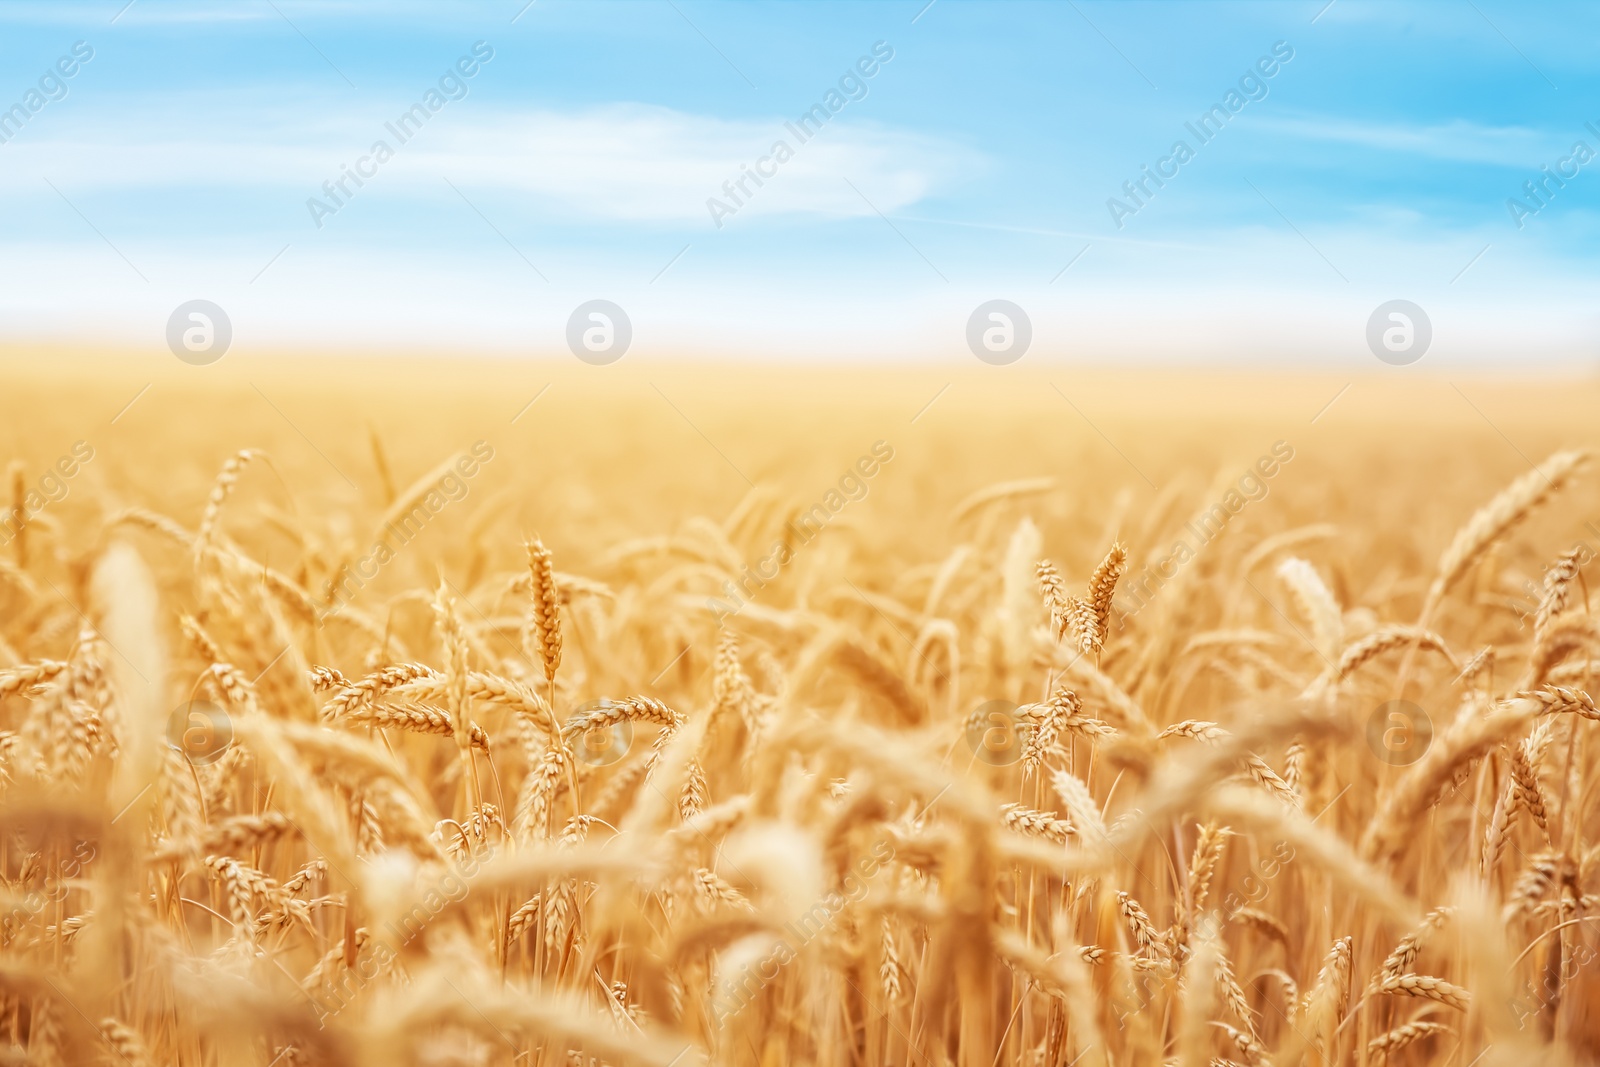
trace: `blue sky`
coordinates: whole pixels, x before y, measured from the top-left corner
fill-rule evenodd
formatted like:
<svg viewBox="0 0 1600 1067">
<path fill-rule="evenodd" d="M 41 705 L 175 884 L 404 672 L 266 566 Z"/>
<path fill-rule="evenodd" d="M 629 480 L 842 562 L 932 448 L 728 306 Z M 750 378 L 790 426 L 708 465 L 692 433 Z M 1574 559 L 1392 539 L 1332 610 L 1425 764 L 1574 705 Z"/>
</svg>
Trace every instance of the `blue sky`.
<svg viewBox="0 0 1600 1067">
<path fill-rule="evenodd" d="M 686 0 L 405 3 L 284 0 L 31 2 L 0 3 L 0 109 L 22 103 L 26 118 L 1 146 L 0 338 L 92 340 L 159 349 L 173 307 L 203 297 L 227 309 L 238 348 L 393 348 L 563 356 L 567 317 L 589 298 L 615 300 L 633 320 L 635 358 L 966 359 L 965 322 L 981 301 L 1008 298 L 1032 318 L 1035 360 L 1372 366 L 1363 336 L 1371 310 L 1394 297 L 1416 301 L 1433 321 L 1431 362 L 1491 367 L 1592 363 L 1600 342 L 1596 209 L 1600 160 L 1579 167 L 1577 141 L 1600 153 L 1600 69 L 1591 60 L 1600 6 L 1503 2 L 1029 3 L 902 2 L 754 4 Z M 1539 203 L 1523 190 L 1544 166 L 1570 175 Z M 830 117 L 804 144 L 788 126 L 819 103 Z M 428 118 L 403 144 L 387 126 L 418 103 Z M 370 176 L 334 200 L 323 186 L 358 165 Z M 1227 120 L 1204 142 L 1189 127 L 1214 105 Z M 770 176 L 732 197 L 723 186 L 758 164 Z M 1164 186 L 1123 192 L 1147 167 L 1167 170 Z"/>
</svg>

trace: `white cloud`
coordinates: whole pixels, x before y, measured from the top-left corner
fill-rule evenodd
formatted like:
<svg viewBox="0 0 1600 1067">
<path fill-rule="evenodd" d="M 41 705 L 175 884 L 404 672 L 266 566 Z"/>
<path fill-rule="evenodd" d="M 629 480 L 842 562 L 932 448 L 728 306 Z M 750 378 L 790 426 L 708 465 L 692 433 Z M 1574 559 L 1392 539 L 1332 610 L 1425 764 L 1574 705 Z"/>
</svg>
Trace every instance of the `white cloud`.
<svg viewBox="0 0 1600 1067">
<path fill-rule="evenodd" d="M 715 196 L 735 208 L 739 223 L 751 216 L 796 215 L 852 217 L 899 210 L 985 165 L 982 156 L 946 141 L 839 115 L 803 142 L 783 120 L 729 120 L 642 104 L 615 104 L 570 111 L 497 111 L 481 107 L 471 97 L 447 103 L 403 144 L 389 127 L 410 103 L 321 118 L 310 128 L 283 105 L 251 109 L 213 107 L 201 115 L 168 101 L 135 103 L 136 121 L 95 116 L 92 125 L 65 111 L 36 114 L 19 138 L 0 147 L 6 166 L 0 174 L 0 191 L 37 193 L 46 177 L 63 188 L 283 186 L 291 203 L 322 195 L 321 184 L 363 159 L 380 139 L 395 153 L 368 181 L 387 188 L 411 183 L 448 197 L 442 177 L 474 189 L 495 188 L 526 194 L 540 206 L 595 219 L 712 224 L 706 200 Z M 780 141 L 794 154 L 786 162 L 761 164 L 771 174 L 760 188 L 748 177 L 735 202 L 724 189 L 771 154 Z"/>
<path fill-rule="evenodd" d="M 593 217 L 709 223 L 708 198 L 716 197 L 737 210 L 737 215 L 804 214 L 849 217 L 892 211 L 916 202 L 975 162 L 951 146 L 924 136 L 839 117 L 802 143 L 791 127 L 776 121 L 728 121 L 641 105 L 616 105 L 569 114 L 539 113 L 493 123 L 493 131 L 453 126 L 417 156 L 417 171 L 469 173 L 476 186 L 496 185 L 543 197 Z M 747 174 L 760 160 L 771 159 L 779 143 L 794 154 L 785 163 L 764 162 L 761 167 L 770 173 L 759 187 Z M 871 207 L 849 186 L 852 181 L 873 202 Z M 729 194 L 727 183 L 745 180 Z"/>
<path fill-rule="evenodd" d="M 0 8 L 0 23 L 94 27 L 111 25 L 113 17 L 118 25 L 141 23 L 194 23 L 278 20 L 287 15 L 296 19 L 376 14 L 369 0 L 276 0 L 277 11 L 269 4 L 248 4 L 234 0 L 206 3 L 139 2 L 135 0 L 109 0 L 71 3 L 66 0 L 14 0 Z M 398 5 L 402 11 L 415 5 Z"/>
<path fill-rule="evenodd" d="M 1567 132 L 1518 126 L 1491 126 L 1458 119 L 1445 123 L 1426 125 L 1356 121 L 1324 115 L 1303 115 L 1287 117 L 1259 116 L 1254 124 L 1265 130 L 1302 139 L 1348 144 L 1439 159 L 1519 168 L 1537 164 L 1553 154 L 1564 152 L 1579 136 L 1592 142 L 1595 138 L 1579 127 Z"/>
</svg>

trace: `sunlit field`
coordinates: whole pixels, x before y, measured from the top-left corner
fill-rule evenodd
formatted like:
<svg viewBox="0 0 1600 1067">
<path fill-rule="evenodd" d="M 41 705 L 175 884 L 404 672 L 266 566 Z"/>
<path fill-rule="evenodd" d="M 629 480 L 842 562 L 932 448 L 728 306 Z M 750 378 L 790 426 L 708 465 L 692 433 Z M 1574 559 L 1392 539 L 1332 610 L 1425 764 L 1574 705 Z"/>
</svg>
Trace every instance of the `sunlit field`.
<svg viewBox="0 0 1600 1067">
<path fill-rule="evenodd" d="M 0 1033 L 10 1062 L 140 1064 L 1086 1065 L 1595 1063 L 1600 1055 L 1595 711 L 1590 673 L 1600 640 L 1589 602 L 1600 528 L 1595 381 L 996 368 L 717 366 L 235 357 L 211 367 L 16 349 L 6 354 L 0 433 L 7 470 L 0 550 Z"/>
</svg>

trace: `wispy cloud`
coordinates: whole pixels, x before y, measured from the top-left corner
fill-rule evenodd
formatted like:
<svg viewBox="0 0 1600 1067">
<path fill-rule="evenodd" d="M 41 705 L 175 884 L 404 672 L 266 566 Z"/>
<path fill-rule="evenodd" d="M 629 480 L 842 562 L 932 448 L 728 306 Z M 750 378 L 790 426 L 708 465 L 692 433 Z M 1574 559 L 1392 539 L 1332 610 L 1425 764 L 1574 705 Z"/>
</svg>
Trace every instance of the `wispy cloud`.
<svg viewBox="0 0 1600 1067">
<path fill-rule="evenodd" d="M 93 26 L 107 24 L 116 15 L 118 25 L 154 24 L 215 23 L 278 20 L 282 17 L 268 4 L 233 0 L 227 2 L 175 3 L 165 0 L 143 0 L 130 4 L 128 0 L 78 0 L 74 3 L 63 0 L 14 0 L 0 7 L 0 24 L 63 25 Z M 363 4 L 356 0 L 277 0 L 280 7 L 293 17 L 340 17 L 373 13 L 374 4 Z"/>
<path fill-rule="evenodd" d="M 1558 131 L 1520 126 L 1491 126 L 1460 119 L 1429 125 L 1350 120 L 1330 115 L 1305 114 L 1289 116 L 1261 116 L 1255 123 L 1260 129 L 1281 137 L 1352 145 L 1443 160 L 1519 168 L 1524 168 L 1568 147 L 1578 131 Z"/>
<path fill-rule="evenodd" d="M 742 188 L 749 201 L 738 215 L 807 215 L 857 218 L 873 213 L 843 179 L 857 183 L 884 212 L 904 208 L 980 167 L 982 157 L 935 138 L 866 122 L 831 124 L 804 143 L 781 121 L 730 121 L 643 105 L 616 105 L 567 114 L 547 112 L 507 117 L 491 124 L 494 131 L 455 129 L 418 161 L 419 169 L 464 168 L 475 184 L 499 186 L 538 196 L 596 218 L 690 222 L 711 222 L 707 199 L 729 199 L 724 184 L 736 180 L 781 142 L 795 155 L 758 189 L 747 182 Z"/>
<path fill-rule="evenodd" d="M 616 104 L 569 111 L 486 109 L 469 100 L 454 103 L 403 144 L 388 124 L 406 108 L 318 117 L 314 123 L 293 121 L 294 109 L 231 110 L 227 121 L 198 121 L 192 112 L 155 101 L 136 105 L 137 123 L 97 116 L 92 125 L 58 122 L 36 139 L 21 138 L 0 148 L 6 162 L 0 185 L 8 194 L 36 192 L 45 177 L 78 190 L 135 187 L 280 187 L 286 200 L 299 204 L 383 142 L 394 155 L 370 181 L 383 186 L 444 190 L 441 177 L 524 194 L 536 210 L 558 210 L 600 220 L 652 221 L 712 225 L 707 199 L 729 197 L 724 187 L 783 142 L 794 155 L 758 189 L 746 179 L 738 224 L 753 216 L 803 215 L 846 218 L 872 214 L 844 179 L 856 183 L 882 211 L 898 210 L 983 169 L 981 154 L 939 139 L 866 121 L 836 120 L 803 142 L 783 120 L 728 120 L 643 104 Z"/>
</svg>

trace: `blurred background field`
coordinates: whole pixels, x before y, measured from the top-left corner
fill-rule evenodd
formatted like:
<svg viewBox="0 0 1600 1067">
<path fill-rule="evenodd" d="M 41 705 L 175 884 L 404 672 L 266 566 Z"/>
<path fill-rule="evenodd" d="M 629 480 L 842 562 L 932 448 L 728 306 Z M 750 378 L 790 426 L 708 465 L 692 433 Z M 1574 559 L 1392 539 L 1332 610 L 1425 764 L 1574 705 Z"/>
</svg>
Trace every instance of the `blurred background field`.
<svg viewBox="0 0 1600 1067">
<path fill-rule="evenodd" d="M 241 448 L 262 449 L 272 462 L 245 471 L 223 524 L 256 561 L 293 575 L 322 604 L 372 545 L 375 526 L 393 498 L 482 440 L 495 454 L 370 580 L 344 586 L 350 604 L 381 621 L 397 601 L 444 578 L 493 613 L 492 578 L 519 571 L 526 537 L 542 536 L 566 571 L 625 585 L 645 581 L 645 603 L 672 601 L 675 627 L 631 664 L 640 684 L 687 645 L 704 646 L 675 664 L 685 682 L 704 667 L 717 617 L 707 606 L 782 539 L 784 524 L 821 502 L 879 441 L 894 453 L 771 584 L 745 581 L 745 596 L 762 608 L 860 612 L 837 601 L 870 591 L 918 603 L 939 565 L 965 546 L 976 569 L 999 575 L 1011 537 L 1025 520 L 1038 526 L 1042 551 L 1074 573 L 1087 573 L 1115 537 L 1130 546 L 1129 590 L 1170 551 L 1189 521 L 1215 505 L 1274 447 L 1294 453 L 1198 555 L 1196 578 L 1231 570 L 1267 537 L 1320 523 L 1333 526 L 1300 550 L 1323 570 L 1341 602 L 1408 619 L 1418 608 L 1435 560 L 1459 525 L 1496 490 L 1556 449 L 1596 443 L 1585 415 L 1600 401 L 1600 382 L 1368 376 L 1084 372 L 1021 367 L 978 371 L 619 364 L 608 368 L 499 360 L 235 358 L 196 373 L 162 358 L 108 360 L 63 353 L 51 359 L 11 357 L 0 415 L 0 443 L 29 488 L 80 440 L 95 452 L 39 515 L 65 583 L 105 538 L 104 520 L 129 506 L 150 509 L 194 531 L 218 469 Z M 1600 549 L 1600 492 L 1583 480 L 1498 555 L 1479 597 L 1509 621 L 1525 611 L 1549 557 L 1584 540 Z M 1277 623 L 1275 581 L 1226 604 L 1206 594 L 1169 604 L 1185 625 Z M 913 638 L 869 618 L 891 659 L 909 657 Z M 159 569 L 182 556 L 158 540 L 144 544 Z M 997 485 L 1002 497 L 977 505 Z"/>
<path fill-rule="evenodd" d="M 264 449 L 283 479 L 253 472 L 240 490 L 241 504 L 296 508 L 310 531 L 334 546 L 367 530 L 338 522 L 384 509 L 390 496 L 481 439 L 496 456 L 383 579 L 402 587 L 439 566 L 458 566 L 468 530 L 510 566 L 526 534 L 537 532 L 574 567 L 631 538 L 672 533 L 694 516 L 724 522 L 750 493 L 773 496 L 775 508 L 809 508 L 878 440 L 895 455 L 835 520 L 829 538 L 906 566 L 935 559 L 979 532 L 973 523 L 951 525 L 951 515 L 969 496 L 997 483 L 1043 478 L 1052 482 L 985 512 L 991 540 L 1010 531 L 1003 519 L 1032 515 L 1051 550 L 1086 568 L 1115 532 L 1130 539 L 1133 554 L 1170 548 L 1153 530 L 1136 539 L 1159 511 L 1182 517 L 1210 503 L 1278 441 L 1295 455 L 1230 525 L 1251 541 L 1298 521 L 1334 521 L 1351 581 L 1372 582 L 1390 567 L 1422 572 L 1460 522 L 1492 492 L 1560 446 L 1593 445 L 1600 381 L 1200 372 L 1127 373 L 1039 368 L 787 368 L 623 362 L 608 368 L 501 360 L 230 358 L 199 373 L 165 358 L 94 359 L 76 353 L 10 353 L 1 367 L 0 448 L 33 479 L 81 439 L 96 452 L 44 515 L 79 537 L 95 530 L 99 514 L 134 505 L 153 508 L 193 528 L 218 468 L 241 447 Z M 1565 545 L 1600 517 L 1600 497 L 1579 485 L 1570 499 L 1588 504 L 1551 524 L 1551 545 Z M 269 564 L 289 549 L 269 543 L 259 547 Z"/>
</svg>

